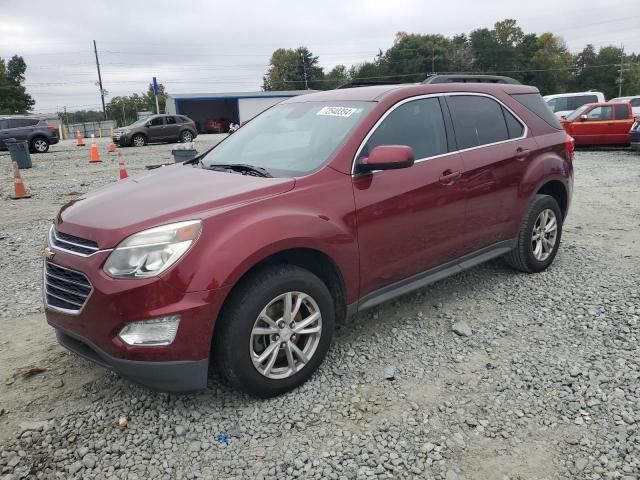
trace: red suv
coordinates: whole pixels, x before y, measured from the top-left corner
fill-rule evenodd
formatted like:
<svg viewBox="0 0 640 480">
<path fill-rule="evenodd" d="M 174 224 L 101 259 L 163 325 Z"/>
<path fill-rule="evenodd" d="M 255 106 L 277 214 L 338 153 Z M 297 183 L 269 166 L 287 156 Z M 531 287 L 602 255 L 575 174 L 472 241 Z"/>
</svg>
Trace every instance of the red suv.
<svg viewBox="0 0 640 480">
<path fill-rule="evenodd" d="M 211 363 L 234 385 L 254 395 L 266 397 L 283 393 L 302 383 L 318 368 L 330 345 L 335 321 L 502 255 L 519 271 L 540 272 L 551 264 L 557 252 L 572 192 L 572 142 L 535 88 L 523 85 L 447 83 L 353 88 L 297 96 L 267 110 L 205 154 L 189 162 L 160 169 L 104 187 L 63 206 L 51 227 L 44 261 L 44 295 L 47 318 L 63 346 L 140 384 L 167 392 L 205 389 Z"/>
</svg>

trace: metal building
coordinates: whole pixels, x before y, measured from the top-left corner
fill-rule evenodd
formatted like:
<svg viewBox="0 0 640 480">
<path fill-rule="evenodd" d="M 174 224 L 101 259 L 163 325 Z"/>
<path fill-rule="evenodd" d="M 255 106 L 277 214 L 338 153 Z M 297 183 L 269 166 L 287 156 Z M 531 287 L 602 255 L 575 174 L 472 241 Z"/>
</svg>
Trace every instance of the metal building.
<svg viewBox="0 0 640 480">
<path fill-rule="evenodd" d="M 165 109 L 166 114 L 183 114 L 195 121 L 198 129 L 202 131 L 206 121 L 224 119 L 234 123 L 239 124 L 247 121 L 268 108 L 288 98 L 313 92 L 309 90 L 296 90 L 294 91 L 270 91 L 248 92 L 214 93 L 190 94 L 168 94 Z"/>
</svg>

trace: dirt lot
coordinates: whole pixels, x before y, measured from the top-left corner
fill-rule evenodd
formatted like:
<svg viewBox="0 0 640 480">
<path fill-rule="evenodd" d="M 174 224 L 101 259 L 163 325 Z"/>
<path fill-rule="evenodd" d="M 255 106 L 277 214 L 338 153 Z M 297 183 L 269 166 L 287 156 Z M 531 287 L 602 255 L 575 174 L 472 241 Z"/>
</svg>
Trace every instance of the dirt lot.
<svg viewBox="0 0 640 480">
<path fill-rule="evenodd" d="M 61 205 L 98 186 L 117 181 L 118 167 L 100 140 L 103 164 L 88 164 L 89 150 L 64 141 L 47 154 L 33 156 L 34 168 L 22 172 L 32 199 L 11 202 L 11 178 L 7 152 L 0 152 L 2 174 L 0 284 L 0 479 L 37 478 L 295 478 L 561 479 L 640 479 L 640 356 L 640 155 L 625 150 L 577 152 L 575 192 L 557 260 L 549 271 L 535 276 L 515 273 L 497 260 L 355 317 L 338 329 L 332 349 L 320 371 L 303 388 L 268 402 L 250 399 L 212 378 L 207 391 L 196 395 L 178 396 L 148 392 L 59 348 L 44 318 L 41 297 L 41 254 L 48 225 Z M 145 165 L 171 162 L 170 145 L 122 149 L 129 174 L 144 171 Z M 43 367 L 47 371 L 11 382 L 12 376 L 23 367 Z M 452 333 L 452 324 L 464 320 L 474 332 L 466 338 Z M 202 135 L 195 142 L 200 151 L 217 142 L 222 136 Z M 386 366 L 396 367 L 396 380 L 383 379 Z M 112 426 L 121 415 L 129 418 L 126 430 Z M 218 433 L 229 435 L 229 446 L 216 439 Z"/>
</svg>

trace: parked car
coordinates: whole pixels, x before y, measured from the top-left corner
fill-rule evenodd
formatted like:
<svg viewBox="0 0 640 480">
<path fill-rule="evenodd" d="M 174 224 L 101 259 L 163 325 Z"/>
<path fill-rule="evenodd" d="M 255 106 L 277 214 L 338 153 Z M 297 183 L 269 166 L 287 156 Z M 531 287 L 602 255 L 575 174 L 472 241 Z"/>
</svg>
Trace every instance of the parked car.
<svg viewBox="0 0 640 480">
<path fill-rule="evenodd" d="M 600 92 L 590 91 L 586 92 L 582 92 L 548 95 L 543 97 L 551 109 L 558 118 L 563 118 L 578 108 L 588 103 L 605 102 L 604 94 Z"/>
<path fill-rule="evenodd" d="M 214 120 L 208 120 L 205 124 L 205 133 L 227 133 L 229 130 L 230 124 L 229 120 L 225 119 L 218 119 Z"/>
<path fill-rule="evenodd" d="M 640 117 L 640 96 L 628 96 L 626 97 L 619 97 L 608 100 L 611 102 L 627 102 L 631 104 L 634 116 Z"/>
<path fill-rule="evenodd" d="M 629 131 L 630 137 L 630 144 L 633 149 L 640 152 L 640 117 L 636 117 L 636 119 L 631 128 L 630 133 Z"/>
<path fill-rule="evenodd" d="M 59 143 L 58 130 L 56 127 L 49 124 L 44 119 L 27 116 L 21 117 L 11 116 L 13 117 L 0 117 L 0 149 L 6 149 L 5 140 L 12 138 L 19 140 L 29 142 L 29 148 L 31 153 L 46 153 L 51 145 Z"/>
<path fill-rule="evenodd" d="M 321 92 L 288 99 L 255 117 L 200 158 L 156 170 L 103 187 L 66 204 L 54 218 L 44 255 L 44 296 L 46 317 L 64 347 L 145 386 L 166 391 L 190 391 L 206 388 L 210 360 L 233 385 L 256 396 L 267 397 L 289 391 L 309 378 L 326 356 L 336 321 L 502 255 L 517 270 L 533 273 L 548 269 L 556 256 L 571 198 L 573 179 L 573 143 L 534 87 L 509 84 L 435 84 L 365 87 Z"/>
<path fill-rule="evenodd" d="M 195 123 L 189 118 L 183 115 L 153 115 L 138 120 L 127 127 L 115 129 L 112 138 L 115 143 L 121 146 L 130 146 L 141 147 L 149 143 L 166 142 L 179 142 L 187 143 L 193 141 L 197 136 L 197 131 Z"/>
<path fill-rule="evenodd" d="M 576 145 L 630 145 L 630 129 L 634 122 L 631 103 L 615 103 L 607 102 L 603 103 L 586 104 L 574 111 L 561 122 L 567 133 L 573 137 Z"/>
</svg>

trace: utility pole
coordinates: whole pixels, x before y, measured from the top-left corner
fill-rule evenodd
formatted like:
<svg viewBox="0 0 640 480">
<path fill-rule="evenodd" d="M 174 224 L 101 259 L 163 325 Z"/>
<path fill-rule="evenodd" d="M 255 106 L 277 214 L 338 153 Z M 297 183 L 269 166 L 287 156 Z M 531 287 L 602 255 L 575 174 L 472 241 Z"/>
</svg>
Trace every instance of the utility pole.
<svg viewBox="0 0 640 480">
<path fill-rule="evenodd" d="M 304 78 L 305 84 L 305 89 L 309 90 L 308 89 L 308 85 L 306 69 L 306 65 L 303 54 L 304 53 L 300 52 L 300 56 L 302 65 Z"/>
<path fill-rule="evenodd" d="M 618 82 L 619 84 L 619 88 L 618 97 L 622 97 L 623 76 L 624 55 L 624 46 L 621 46 L 621 56 L 619 74 L 619 78 Z"/>
<path fill-rule="evenodd" d="M 432 49 L 431 64 L 431 73 L 434 74 L 435 72 L 435 46 L 432 45 Z"/>
<path fill-rule="evenodd" d="M 100 92 L 101 96 L 102 107 L 105 120 L 107 119 L 105 104 L 104 95 L 104 91 L 101 77 L 100 64 L 99 64 L 97 48 L 95 39 L 94 41 L 93 39 L 94 50 L 96 62 Z"/>
</svg>

